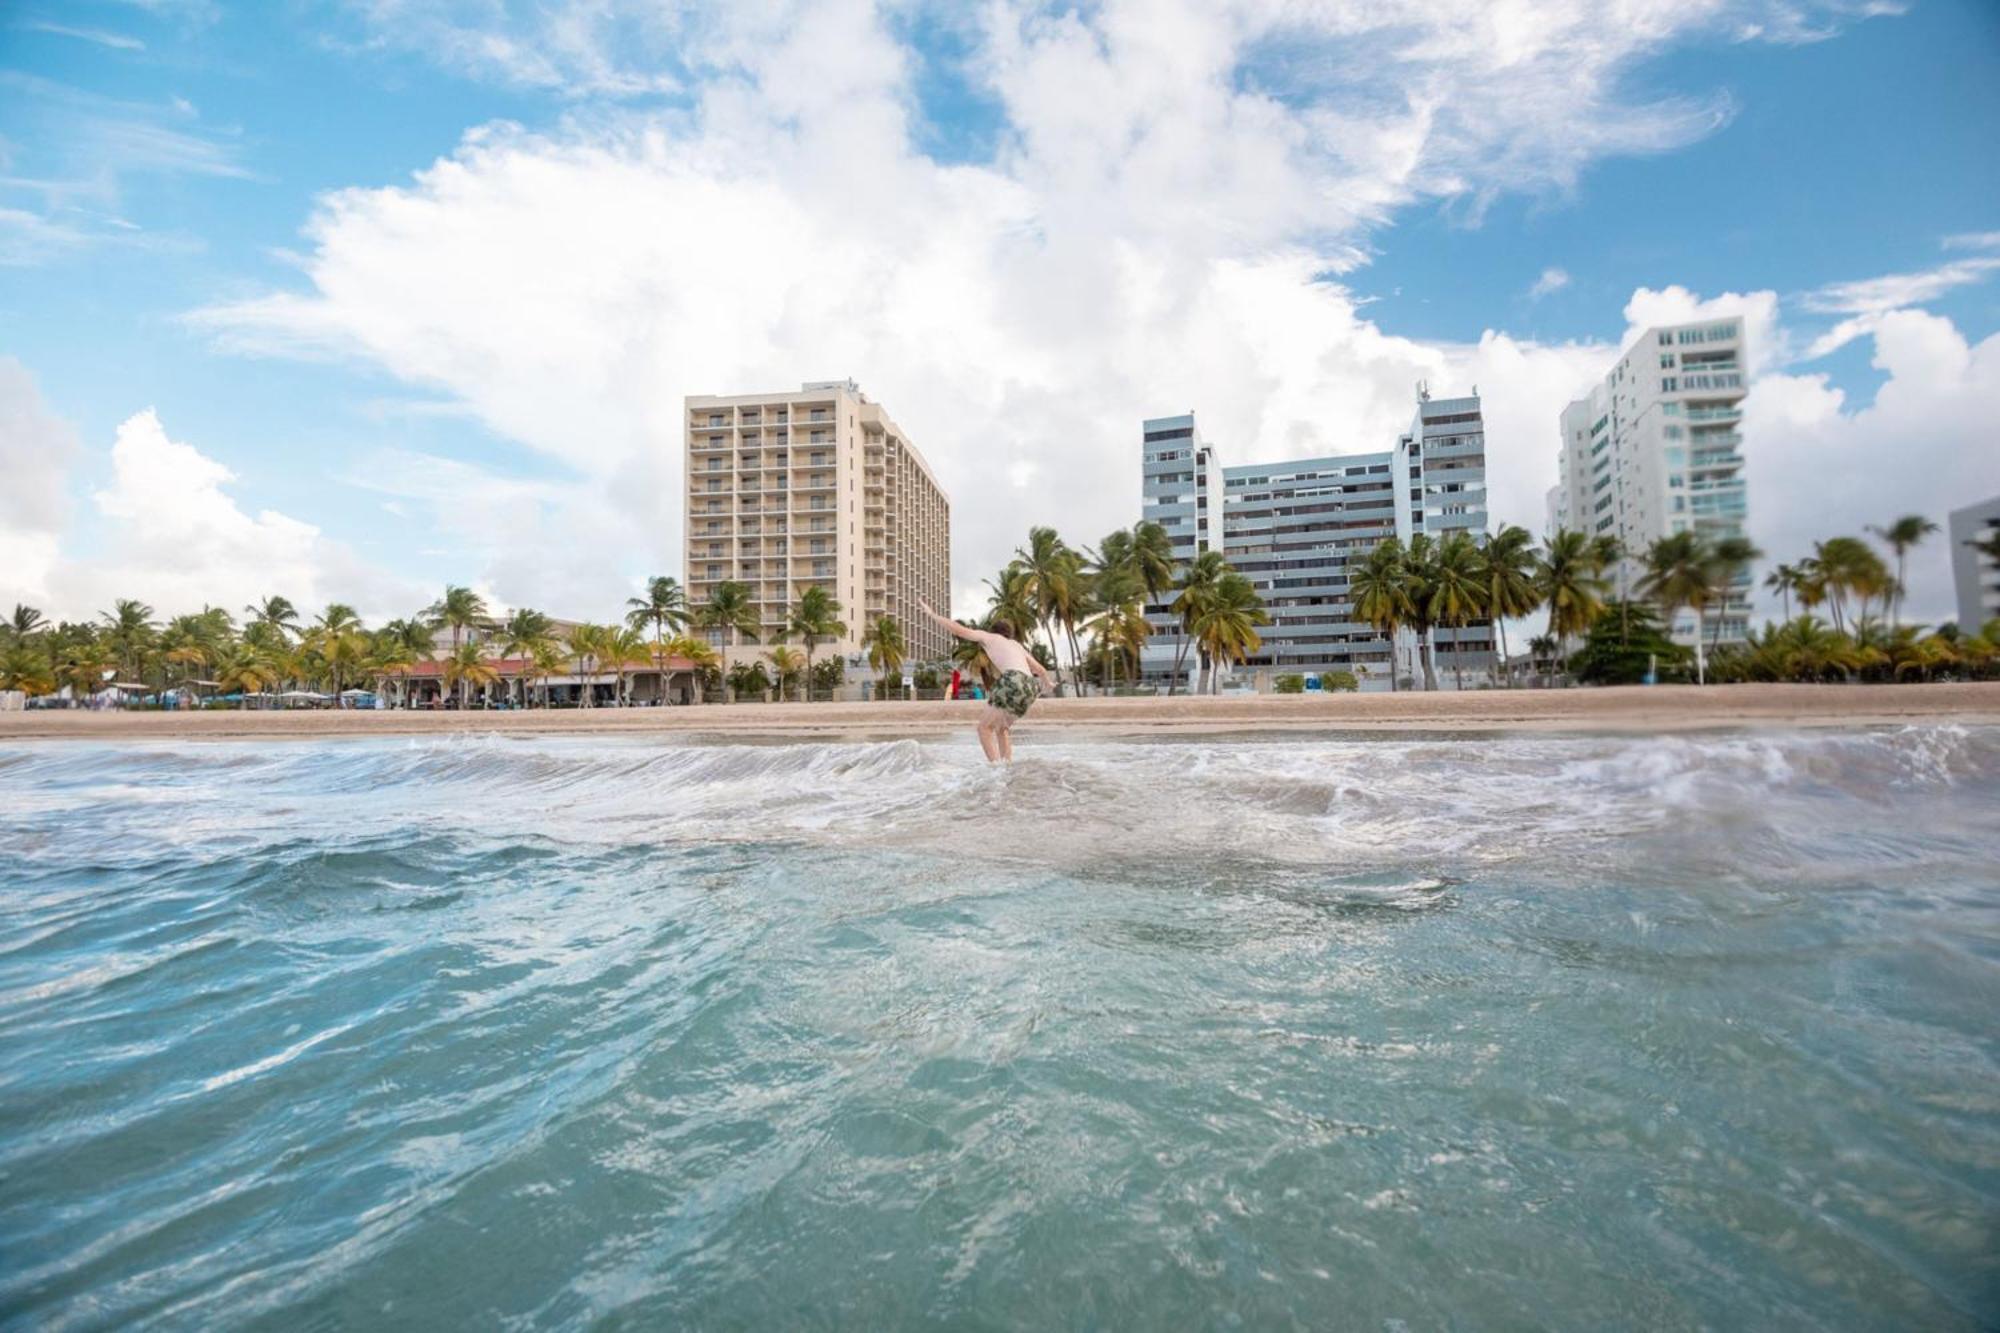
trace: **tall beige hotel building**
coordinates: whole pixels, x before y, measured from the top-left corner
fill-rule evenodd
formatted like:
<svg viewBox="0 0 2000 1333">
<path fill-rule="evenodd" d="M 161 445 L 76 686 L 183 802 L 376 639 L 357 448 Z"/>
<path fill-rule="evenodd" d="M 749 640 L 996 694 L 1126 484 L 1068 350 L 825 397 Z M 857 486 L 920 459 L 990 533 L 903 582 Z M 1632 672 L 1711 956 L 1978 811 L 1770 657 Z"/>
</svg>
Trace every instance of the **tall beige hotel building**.
<svg viewBox="0 0 2000 1333">
<path fill-rule="evenodd" d="M 719 583 L 732 580 L 748 588 L 764 628 L 756 644 L 738 644 L 730 632 L 709 632 L 730 665 L 767 653 L 804 588 L 821 585 L 839 602 L 847 636 L 818 646 L 814 655 L 860 653 L 866 628 L 886 613 L 901 623 L 908 662 L 941 661 L 949 655 L 948 637 L 917 610 L 918 598 L 943 609 L 949 605 L 950 512 L 948 498 L 924 458 L 882 408 L 850 380 L 806 383 L 796 392 L 686 397 L 686 583 L 690 607 L 704 606 Z"/>
</svg>

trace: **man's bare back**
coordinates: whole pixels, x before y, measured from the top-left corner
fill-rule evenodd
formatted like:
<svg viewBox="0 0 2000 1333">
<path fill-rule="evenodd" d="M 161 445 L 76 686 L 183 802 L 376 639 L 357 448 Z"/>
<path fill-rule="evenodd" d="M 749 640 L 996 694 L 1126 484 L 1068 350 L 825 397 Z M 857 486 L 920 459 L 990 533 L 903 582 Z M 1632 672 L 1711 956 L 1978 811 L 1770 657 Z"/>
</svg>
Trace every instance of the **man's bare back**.
<svg viewBox="0 0 2000 1333">
<path fill-rule="evenodd" d="M 929 616 L 955 636 L 979 644 L 1000 676 L 989 696 L 978 726 L 979 741 L 989 762 L 1012 759 L 1011 725 L 1026 713 L 1039 692 L 1036 682 L 1053 685 L 1053 678 L 1025 646 L 1010 635 L 963 625 L 939 614 L 921 599 L 918 606 Z"/>
</svg>

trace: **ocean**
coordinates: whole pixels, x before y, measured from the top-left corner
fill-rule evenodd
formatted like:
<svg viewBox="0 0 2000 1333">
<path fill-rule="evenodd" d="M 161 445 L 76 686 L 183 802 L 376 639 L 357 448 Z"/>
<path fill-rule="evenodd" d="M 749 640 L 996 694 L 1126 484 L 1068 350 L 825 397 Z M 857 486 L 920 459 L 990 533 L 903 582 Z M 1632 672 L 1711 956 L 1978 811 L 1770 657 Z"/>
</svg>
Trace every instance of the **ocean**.
<svg viewBox="0 0 2000 1333">
<path fill-rule="evenodd" d="M 1030 726 L 1011 770 L 985 767 L 971 739 L 762 745 L 598 738 L 0 745 L 0 1328 L 1075 1328 L 1994 1328 L 2000 1303 L 2000 729 L 1928 727 L 1691 735 L 1093 739 Z"/>
</svg>

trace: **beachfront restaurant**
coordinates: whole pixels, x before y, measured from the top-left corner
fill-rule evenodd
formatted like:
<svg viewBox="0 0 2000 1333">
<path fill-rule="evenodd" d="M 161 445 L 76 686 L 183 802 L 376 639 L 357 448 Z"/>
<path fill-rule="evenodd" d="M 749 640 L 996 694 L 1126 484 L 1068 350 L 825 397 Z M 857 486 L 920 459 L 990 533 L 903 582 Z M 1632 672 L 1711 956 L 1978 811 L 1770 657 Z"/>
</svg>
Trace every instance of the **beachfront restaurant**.
<svg viewBox="0 0 2000 1333">
<path fill-rule="evenodd" d="M 465 694 L 471 708 L 541 706 L 544 700 L 552 707 L 584 707 L 586 694 L 592 707 L 618 706 L 618 673 L 600 667 L 595 672 L 538 674 L 529 658 L 494 658 L 484 663 L 499 679 L 489 686 L 468 685 Z M 628 666 L 624 676 L 626 706 L 684 705 L 695 701 L 695 672 L 692 662 L 670 656 L 659 666 L 650 661 Z M 446 688 L 442 659 L 417 662 L 406 674 L 384 680 L 384 695 L 388 707 L 432 708 L 457 707 L 459 690 Z"/>
</svg>

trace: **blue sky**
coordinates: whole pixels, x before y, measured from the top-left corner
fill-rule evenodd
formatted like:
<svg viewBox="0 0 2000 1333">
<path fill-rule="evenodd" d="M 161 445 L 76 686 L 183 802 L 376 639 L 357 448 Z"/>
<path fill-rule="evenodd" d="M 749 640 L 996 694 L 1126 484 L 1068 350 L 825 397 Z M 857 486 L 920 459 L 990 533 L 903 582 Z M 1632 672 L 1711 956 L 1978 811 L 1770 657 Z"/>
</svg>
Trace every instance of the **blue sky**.
<svg viewBox="0 0 2000 1333">
<path fill-rule="evenodd" d="M 1962 419 L 2000 407 L 2000 153 L 2000 9 L 1981 2 L 1660 4 L 1653 38 L 1598 26 L 1590 6 L 1532 5 L 1503 24 L 1483 5 L 1420 0 L 1383 28 L 1266 19 L 1258 5 L 997 6 L 977 22 L 955 6 L 840 3 L 730 7 L 605 4 L 564 27 L 530 4 L 24 0 L 0 11 L 0 337 L 8 461 L 42 484 L 0 515 L 0 595 L 81 616 L 124 588 L 160 603 L 246 600 L 251 586 L 389 615 L 448 579 L 563 614 L 607 614 L 644 574 L 679 571 L 678 397 L 852 374 L 912 432 L 955 495 L 955 581 L 966 598 L 1034 521 L 1089 541 L 1137 514 L 1137 419 L 1193 405 L 1233 458 L 1304 448 L 1372 448 L 1407 415 L 1408 384 L 1477 382 L 1490 398 L 1497 516 L 1538 527 L 1559 409 L 1610 359 L 1633 314 L 1743 308 L 1767 334 L 1765 436 L 1751 435 L 1754 526 L 1773 553 L 1913 507 L 1932 513 L 2000 488 L 2000 464 Z M 1886 447 L 1915 452 L 1896 485 L 1758 486 L 1787 467 L 1865 471 Z M 1913 609 L 1942 608 L 1942 553 L 1914 574 Z"/>
</svg>

